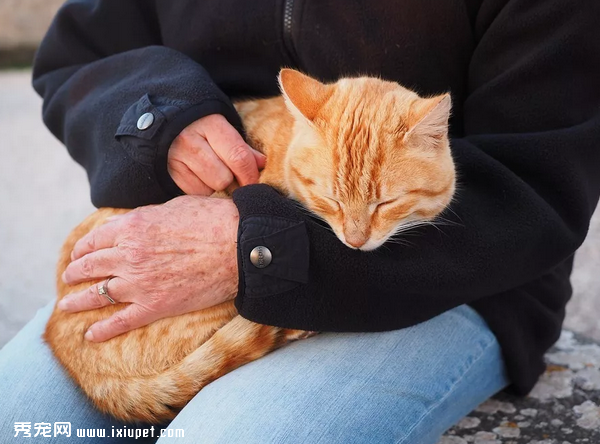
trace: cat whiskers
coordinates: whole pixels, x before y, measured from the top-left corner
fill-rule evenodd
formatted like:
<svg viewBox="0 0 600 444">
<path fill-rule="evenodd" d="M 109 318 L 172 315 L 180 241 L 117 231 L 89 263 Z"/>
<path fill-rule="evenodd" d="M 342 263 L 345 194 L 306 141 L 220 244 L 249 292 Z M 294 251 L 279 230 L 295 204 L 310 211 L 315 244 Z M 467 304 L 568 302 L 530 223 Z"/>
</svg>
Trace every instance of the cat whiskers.
<svg viewBox="0 0 600 444">
<path fill-rule="evenodd" d="M 440 216 L 438 216 L 439 219 L 444 221 L 451 225 L 460 226 L 464 226 L 464 224 L 461 217 L 449 206 L 448 207 L 447 206 L 442 214 L 447 211 L 453 214 L 458 220 L 458 222 L 454 222 L 444 218 Z"/>
<path fill-rule="evenodd" d="M 387 243 L 388 244 L 395 244 L 403 246 L 412 246 L 416 245 L 412 242 L 411 242 L 406 239 L 391 237 L 380 247 L 385 247 Z"/>
<path fill-rule="evenodd" d="M 395 243 L 405 245 L 414 245 L 410 243 L 406 244 L 407 243 L 402 244 L 401 241 L 407 242 L 404 238 L 407 236 L 418 236 L 420 233 L 414 230 L 421 227 L 431 226 L 436 229 L 439 233 L 447 236 L 448 234 L 443 231 L 441 227 L 446 226 L 452 226 L 459 227 L 464 225 L 461 223 L 449 220 L 438 215 L 437 217 L 431 220 L 418 220 L 406 223 L 397 227 L 393 235 L 389 238 L 387 242 Z M 451 211 L 455 214 L 451 209 Z"/>
<path fill-rule="evenodd" d="M 447 219 L 440 216 L 438 216 L 432 221 L 431 221 L 430 225 L 435 227 L 440 233 L 445 235 L 447 236 L 449 235 L 440 228 L 441 227 L 445 226 L 456 227 L 464 227 L 464 224 L 462 222 L 458 222 Z M 455 214 L 458 219 L 458 215 L 451 210 L 453 214 Z"/>
<path fill-rule="evenodd" d="M 391 237 L 394 238 L 400 235 L 404 236 L 411 235 L 417 235 L 420 233 L 413 231 L 416 229 L 425 226 L 431 226 L 442 232 L 438 226 L 439 222 L 436 218 L 433 220 L 418 220 L 406 223 L 401 225 L 397 227 L 394 233 Z"/>
</svg>

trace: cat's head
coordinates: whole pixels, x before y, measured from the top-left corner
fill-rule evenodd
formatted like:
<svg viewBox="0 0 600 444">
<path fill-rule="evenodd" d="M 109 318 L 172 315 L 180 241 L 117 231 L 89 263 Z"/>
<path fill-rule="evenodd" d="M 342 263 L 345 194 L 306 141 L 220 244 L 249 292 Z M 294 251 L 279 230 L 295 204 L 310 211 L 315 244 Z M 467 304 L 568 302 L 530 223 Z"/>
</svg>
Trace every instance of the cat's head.
<svg viewBox="0 0 600 444">
<path fill-rule="evenodd" d="M 448 142 L 448 122 L 451 105 L 450 95 L 446 94 L 430 98 L 423 98 L 396 83 L 368 77 L 342 79 L 332 84 L 324 84 L 294 70 L 285 69 L 280 72 L 280 84 L 287 107 L 295 118 L 294 133 L 285 161 L 286 187 L 294 198 L 329 224 L 339 239 L 349 247 L 366 251 L 376 249 L 401 229 L 420 221 L 430 221 L 443 211 L 450 202 L 455 190 L 455 170 Z"/>
</svg>

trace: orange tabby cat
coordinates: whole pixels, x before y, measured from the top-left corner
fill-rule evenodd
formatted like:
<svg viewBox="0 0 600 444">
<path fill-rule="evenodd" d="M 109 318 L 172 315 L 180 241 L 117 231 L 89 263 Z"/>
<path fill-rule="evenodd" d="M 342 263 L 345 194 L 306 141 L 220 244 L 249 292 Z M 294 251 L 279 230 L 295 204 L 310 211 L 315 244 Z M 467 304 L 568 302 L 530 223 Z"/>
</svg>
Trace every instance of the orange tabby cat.
<svg viewBox="0 0 600 444">
<path fill-rule="evenodd" d="M 367 77 L 340 80 L 333 84 L 323 84 L 296 71 L 285 69 L 280 73 L 281 97 L 236 103 L 247 132 L 249 143 L 267 155 L 267 164 L 260 181 L 275 186 L 327 222 L 341 241 L 353 249 L 370 250 L 378 247 L 403 227 L 435 218 L 450 202 L 455 188 L 455 172 L 447 135 L 450 101 L 449 94 L 425 99 L 395 83 Z M 98 408 L 120 419 L 154 422 L 170 419 L 205 385 L 241 365 L 259 358 L 289 341 L 306 336 L 306 332 L 256 324 L 238 316 L 232 301 L 211 308 L 161 320 L 102 343 L 87 342 L 82 338 L 89 326 L 121 309 L 120 304 L 69 315 L 55 308 L 44 335 L 55 355 Z M 128 211 L 104 207 L 92 214 L 70 234 L 62 249 L 57 271 L 58 297 L 88 288 L 91 282 L 70 286 L 65 285 L 60 278 L 68 263 L 75 242 L 110 216 Z"/>
</svg>

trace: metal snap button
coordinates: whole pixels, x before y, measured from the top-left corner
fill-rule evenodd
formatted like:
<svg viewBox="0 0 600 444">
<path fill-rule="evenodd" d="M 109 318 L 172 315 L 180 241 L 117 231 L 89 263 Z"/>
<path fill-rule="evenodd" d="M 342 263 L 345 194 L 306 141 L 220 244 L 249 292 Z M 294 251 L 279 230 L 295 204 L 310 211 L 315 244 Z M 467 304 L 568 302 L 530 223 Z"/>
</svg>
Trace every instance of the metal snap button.
<svg viewBox="0 0 600 444">
<path fill-rule="evenodd" d="M 146 113 L 141 116 L 140 117 L 137 122 L 137 128 L 142 131 L 148 129 L 154 122 L 154 115 L 151 113 Z"/>
<path fill-rule="evenodd" d="M 271 263 L 272 259 L 272 253 L 267 247 L 263 246 L 257 246 L 251 251 L 250 256 L 250 260 L 253 265 L 259 269 L 267 267 Z"/>
</svg>

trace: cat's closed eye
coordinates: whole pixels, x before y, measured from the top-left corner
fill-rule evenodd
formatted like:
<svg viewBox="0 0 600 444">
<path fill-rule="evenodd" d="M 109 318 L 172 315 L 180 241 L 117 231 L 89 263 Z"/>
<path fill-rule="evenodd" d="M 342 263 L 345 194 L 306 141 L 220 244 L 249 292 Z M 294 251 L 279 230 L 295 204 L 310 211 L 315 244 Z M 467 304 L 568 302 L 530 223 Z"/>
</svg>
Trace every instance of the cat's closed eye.
<svg viewBox="0 0 600 444">
<path fill-rule="evenodd" d="M 294 120 L 288 145 L 282 146 L 284 169 L 288 174 L 282 178 L 272 161 L 270 172 L 272 180 L 287 189 L 290 195 L 330 225 L 337 237 L 348 247 L 368 251 L 378 248 L 403 225 L 414 220 L 431 220 L 447 206 L 454 192 L 455 172 L 447 135 L 451 101 L 448 94 L 425 98 L 395 83 L 373 78 L 345 79 L 333 84 L 323 84 L 313 79 L 286 71 L 282 79 L 284 103 Z M 389 128 L 396 128 L 402 124 L 402 133 L 390 133 Z"/>
<path fill-rule="evenodd" d="M 385 207 L 395 203 L 399 200 L 399 197 L 391 199 L 390 199 L 383 201 L 377 201 L 369 203 L 369 210 L 372 212 L 376 211 L 374 210 L 385 208 Z"/>
<path fill-rule="evenodd" d="M 395 198 L 391 199 L 377 203 L 377 207 L 381 207 L 392 204 L 398 201 L 399 198 Z"/>
<path fill-rule="evenodd" d="M 334 198 L 326 196 L 323 196 L 326 200 L 338 210 L 342 210 L 342 206 L 341 202 Z"/>
</svg>

